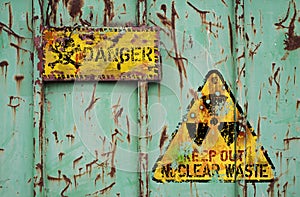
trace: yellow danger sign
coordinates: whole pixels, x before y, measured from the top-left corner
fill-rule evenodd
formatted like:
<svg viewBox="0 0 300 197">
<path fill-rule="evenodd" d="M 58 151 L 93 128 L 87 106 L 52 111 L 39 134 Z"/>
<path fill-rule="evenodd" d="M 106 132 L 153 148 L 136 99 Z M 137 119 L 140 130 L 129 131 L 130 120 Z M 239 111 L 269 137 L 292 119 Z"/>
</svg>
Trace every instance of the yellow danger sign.
<svg viewBox="0 0 300 197">
<path fill-rule="evenodd" d="M 159 59 L 159 52 L 158 48 L 159 36 L 157 29 L 153 28 L 139 28 L 134 28 L 72 28 L 50 28 L 43 31 L 43 45 L 44 65 L 42 73 L 43 80 L 100 80 L 104 81 L 109 80 L 148 80 L 153 81 L 161 79 L 161 71 Z"/>
<path fill-rule="evenodd" d="M 208 181 L 231 182 L 238 180 L 252 181 L 257 182 L 270 181 L 274 178 L 273 171 L 275 168 L 265 149 L 257 144 L 257 138 L 255 133 L 249 122 L 245 120 L 241 107 L 235 101 L 234 97 L 219 71 L 213 70 L 207 74 L 204 85 L 198 89 L 198 94 L 189 105 L 188 112 L 184 117 L 178 128 L 175 132 L 171 141 L 164 154 L 157 161 L 153 169 L 153 180 L 159 182 L 174 181 L 172 182 L 193 181 Z"/>
</svg>

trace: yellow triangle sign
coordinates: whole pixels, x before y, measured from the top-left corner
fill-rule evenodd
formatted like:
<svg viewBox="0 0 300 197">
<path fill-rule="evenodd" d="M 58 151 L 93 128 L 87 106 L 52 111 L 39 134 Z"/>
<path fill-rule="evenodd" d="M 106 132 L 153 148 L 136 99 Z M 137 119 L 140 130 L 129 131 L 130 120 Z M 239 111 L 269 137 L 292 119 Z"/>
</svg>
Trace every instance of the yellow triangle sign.
<svg viewBox="0 0 300 197">
<path fill-rule="evenodd" d="M 203 86 L 198 89 L 198 95 L 194 97 L 188 108 L 188 112 L 174 133 L 171 141 L 164 154 L 158 160 L 153 168 L 153 180 L 160 182 L 166 182 L 171 181 L 175 182 L 190 181 L 196 181 L 205 182 L 209 181 L 224 182 L 231 182 L 239 180 L 258 182 L 272 181 L 274 177 L 273 171 L 275 168 L 265 149 L 257 144 L 257 137 L 248 121 L 246 121 L 241 108 L 235 101 L 234 97 L 222 76 L 217 70 L 212 70 L 207 75 Z"/>
</svg>

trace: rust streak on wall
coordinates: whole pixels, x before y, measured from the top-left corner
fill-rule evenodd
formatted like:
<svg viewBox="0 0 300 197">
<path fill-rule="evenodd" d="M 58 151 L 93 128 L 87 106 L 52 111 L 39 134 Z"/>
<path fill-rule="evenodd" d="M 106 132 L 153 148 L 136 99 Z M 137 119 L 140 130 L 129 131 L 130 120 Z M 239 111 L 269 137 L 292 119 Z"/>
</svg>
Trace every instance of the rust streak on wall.
<svg viewBox="0 0 300 197">
<path fill-rule="evenodd" d="M 126 120 L 127 130 L 128 134 L 127 132 L 127 137 L 126 137 L 129 144 L 131 140 L 130 137 L 130 124 L 129 119 L 127 114 L 126 116 Z"/>
<path fill-rule="evenodd" d="M 166 140 L 168 139 L 167 130 L 167 126 L 165 125 L 162 130 L 160 138 L 159 149 L 160 147 L 160 153 L 162 153 L 162 149 L 164 145 Z"/>
<path fill-rule="evenodd" d="M 74 170 L 77 164 L 83 157 L 82 154 L 80 157 L 76 158 L 73 162 L 73 168 Z"/>
<path fill-rule="evenodd" d="M 13 17 L 12 8 L 10 3 L 5 3 L 5 5 L 8 5 L 9 15 L 9 23 L 8 24 L 9 28 L 12 28 L 13 24 Z"/>
<path fill-rule="evenodd" d="M 91 194 L 87 194 L 84 196 L 98 196 L 98 194 L 102 195 L 110 191 L 112 188 L 116 183 L 114 182 L 112 183 L 108 186 L 102 189 Z"/>
<path fill-rule="evenodd" d="M 92 109 L 97 101 L 98 100 L 101 98 L 97 97 L 99 98 L 95 98 L 96 85 L 97 85 L 95 82 L 94 87 L 91 100 L 89 106 L 85 109 L 84 114 L 86 119 L 86 113 Z"/>
<path fill-rule="evenodd" d="M 109 24 L 113 19 L 115 15 L 114 12 L 114 2 L 110 0 L 104 0 L 104 9 L 103 14 L 104 12 L 103 21 L 103 26 L 108 26 Z"/>
<path fill-rule="evenodd" d="M 31 21 L 29 19 L 29 15 L 27 11 L 26 13 L 26 24 L 28 31 L 32 32 L 33 34 L 33 31 L 30 26 L 32 25 L 28 22 Z"/>
<path fill-rule="evenodd" d="M 58 136 L 57 135 L 57 131 L 53 131 L 52 133 L 54 136 L 56 144 L 57 143 L 59 143 Z"/>
<path fill-rule="evenodd" d="M 0 62 L 0 66 L 2 71 L 2 76 L 4 73 L 5 80 L 7 76 L 7 68 L 9 64 L 6 60 L 4 60 Z"/>
<path fill-rule="evenodd" d="M 17 86 L 17 92 L 19 92 L 20 91 L 21 83 L 24 78 L 24 75 L 15 75 L 14 78 L 16 82 Z"/>
</svg>

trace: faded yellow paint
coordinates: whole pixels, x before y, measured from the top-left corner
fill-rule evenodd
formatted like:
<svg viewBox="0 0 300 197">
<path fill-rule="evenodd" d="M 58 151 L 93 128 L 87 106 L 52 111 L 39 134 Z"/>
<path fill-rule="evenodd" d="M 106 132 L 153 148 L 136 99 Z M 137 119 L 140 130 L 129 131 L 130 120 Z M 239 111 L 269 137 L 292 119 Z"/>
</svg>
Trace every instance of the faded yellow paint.
<svg viewBox="0 0 300 197">
<path fill-rule="evenodd" d="M 58 79 L 71 80 L 75 79 L 86 80 L 160 80 L 160 74 L 159 55 L 158 46 L 158 33 L 156 29 L 118 28 L 101 28 L 97 29 L 85 28 L 78 28 L 72 29 L 68 28 L 60 29 L 55 29 L 51 28 L 45 30 L 43 33 L 44 69 L 42 75 L 44 80 L 53 80 Z"/>
<path fill-rule="evenodd" d="M 192 102 L 188 112 L 181 125 L 171 141 L 165 153 L 157 162 L 153 170 L 153 179 L 160 182 L 173 181 L 177 182 L 186 181 L 218 181 L 231 182 L 237 180 L 256 181 L 271 181 L 274 177 L 272 167 L 273 167 L 264 149 L 257 144 L 257 138 L 251 127 L 243 118 L 241 109 L 236 105 L 232 94 L 218 71 L 211 71 L 208 75 L 205 83 L 198 95 Z M 207 125 L 207 131 L 201 140 L 201 130 L 200 125 Z M 231 123 L 234 127 L 229 127 L 223 126 L 227 123 Z M 236 128 L 239 131 L 237 137 L 234 138 Z M 198 125 L 192 129 L 187 125 Z M 228 132 L 227 136 L 224 132 Z"/>
</svg>

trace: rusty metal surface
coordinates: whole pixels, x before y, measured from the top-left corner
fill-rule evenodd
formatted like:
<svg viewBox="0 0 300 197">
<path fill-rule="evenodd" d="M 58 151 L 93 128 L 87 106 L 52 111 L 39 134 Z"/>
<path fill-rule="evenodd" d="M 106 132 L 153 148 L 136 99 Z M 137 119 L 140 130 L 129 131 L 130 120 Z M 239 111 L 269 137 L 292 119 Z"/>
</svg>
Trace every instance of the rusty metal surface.
<svg viewBox="0 0 300 197">
<path fill-rule="evenodd" d="M 0 124 L 0 196 L 177 196 L 298 196 L 300 181 L 298 170 L 299 166 L 300 99 L 299 64 L 300 46 L 299 1 L 293 0 L 284 1 L 222 0 L 190 0 L 186 1 L 172 0 L 124 0 L 120 1 L 106 0 L 54 0 L 12 1 L 0 1 L 0 81 L 1 97 L 0 101 L 2 124 Z M 224 78 L 245 115 L 241 121 L 249 121 L 257 136 L 257 146 L 263 145 L 275 167 L 274 180 L 268 183 L 249 183 L 243 179 L 228 183 L 216 180 L 205 183 L 188 182 L 176 183 L 172 182 L 158 183 L 152 180 L 152 169 L 157 159 L 165 153 L 173 132 L 186 113 L 191 100 L 196 95 L 198 87 L 203 85 L 206 73 L 214 69 L 218 70 Z M 39 72 L 43 68 L 42 32 L 45 27 L 52 28 L 79 26 L 87 27 L 126 27 L 147 25 L 161 28 L 161 41 L 160 46 L 162 65 L 162 81 L 158 83 L 106 83 L 88 82 L 44 83 Z"/>
<path fill-rule="evenodd" d="M 299 86 L 298 78 L 300 74 L 298 60 L 299 52 L 298 48 L 299 21 L 297 21 L 299 6 L 297 1 L 200 1 L 189 1 L 183 2 L 171 1 L 151 1 L 149 8 L 149 23 L 162 28 L 161 43 L 162 47 L 163 79 L 160 84 L 149 86 L 149 106 L 150 110 L 149 117 L 153 117 L 148 128 L 152 137 L 149 148 L 149 168 L 155 166 L 156 159 L 163 156 L 174 137 L 172 133 L 181 127 L 178 123 L 183 121 L 184 115 L 188 113 L 187 108 L 197 92 L 198 87 L 203 83 L 204 77 L 209 70 L 216 69 L 223 75 L 242 109 L 245 115 L 242 121 L 248 120 L 257 135 L 258 146 L 263 145 L 275 167 L 274 175 L 276 179 L 269 183 L 249 183 L 245 180 L 239 180 L 233 183 L 219 183 L 223 180 L 213 180 L 208 183 L 202 184 L 194 182 L 186 183 L 160 183 L 150 182 L 151 195 L 156 196 L 170 192 L 175 196 L 181 195 L 196 196 L 296 196 L 299 185 L 299 176 L 296 170 L 299 165 L 298 149 L 299 115 Z M 185 155 L 183 150 L 173 153 Z"/>
<path fill-rule="evenodd" d="M 0 196 L 33 196 L 33 184 L 34 180 L 32 176 L 33 151 L 32 134 L 32 129 L 33 121 L 32 116 L 33 112 L 32 105 L 33 100 L 32 96 L 33 86 L 32 88 L 33 56 L 32 50 L 33 46 L 31 22 L 32 16 L 31 17 L 32 5 L 25 2 L 0 1 L 0 92 L 0 106 L 1 110 L 0 115 L 2 122 L 0 125 L 0 175 Z"/>
</svg>

